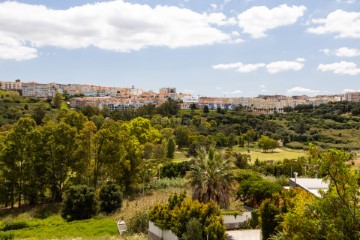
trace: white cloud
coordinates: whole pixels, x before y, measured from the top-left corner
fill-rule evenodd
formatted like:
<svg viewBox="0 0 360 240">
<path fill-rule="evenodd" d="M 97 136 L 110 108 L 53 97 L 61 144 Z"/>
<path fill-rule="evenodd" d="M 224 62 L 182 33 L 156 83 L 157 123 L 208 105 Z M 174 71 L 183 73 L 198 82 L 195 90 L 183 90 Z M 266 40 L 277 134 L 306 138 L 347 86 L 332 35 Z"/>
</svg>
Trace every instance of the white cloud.
<svg viewBox="0 0 360 240">
<path fill-rule="evenodd" d="M 341 47 L 343 48 L 338 48 L 340 49 L 335 50 L 335 55 L 341 57 L 353 57 L 360 56 L 360 50 L 353 48 Z"/>
<path fill-rule="evenodd" d="M 288 93 L 292 95 L 297 94 L 316 94 L 320 92 L 321 91 L 300 87 L 294 87 L 292 88 L 287 90 Z"/>
<path fill-rule="evenodd" d="M 327 55 L 330 55 L 331 54 L 331 50 L 329 49 L 320 49 L 319 51 Z"/>
<path fill-rule="evenodd" d="M 286 71 L 298 71 L 302 69 L 304 65 L 303 63 L 295 61 L 274 61 L 276 62 L 272 62 L 266 65 L 266 68 L 269 73 L 273 74 Z"/>
<path fill-rule="evenodd" d="M 264 63 L 248 64 L 244 64 L 240 62 L 236 62 L 234 63 L 213 65 L 212 68 L 218 70 L 235 70 L 239 72 L 246 73 L 255 71 L 260 68 L 262 67 L 266 67 Z"/>
<path fill-rule="evenodd" d="M 244 65 L 240 62 L 235 62 L 237 63 L 222 64 L 212 65 L 212 68 L 218 70 L 231 70 L 239 68 L 242 65 Z"/>
<path fill-rule="evenodd" d="M 307 60 L 304 58 L 296 58 L 296 61 L 299 62 L 305 62 Z"/>
<path fill-rule="evenodd" d="M 14 60 L 18 61 L 29 60 L 37 57 L 38 55 L 37 49 L 24 45 L 22 42 L 8 37 L 3 36 L 2 37 L 0 33 L 0 59 L 7 60 Z"/>
<path fill-rule="evenodd" d="M 306 9 L 306 6 L 288 6 L 284 4 L 277 7 L 270 9 L 265 6 L 257 6 L 250 8 L 238 15 L 239 25 L 243 30 L 243 32 L 250 34 L 254 38 L 258 38 L 265 37 L 267 31 L 278 27 L 289 25 L 296 23 L 299 17 L 303 16 Z"/>
<path fill-rule="evenodd" d="M 309 28 L 307 31 L 316 34 L 327 34 L 332 33 L 336 34 L 336 37 L 341 38 L 360 38 L 360 12 L 349 12 L 342 10 L 336 10 L 336 11 L 329 13 L 326 18 L 318 19 L 312 19 L 311 22 L 313 24 L 317 24 L 320 26 Z"/>
<path fill-rule="evenodd" d="M 230 94 L 233 95 L 240 94 L 243 92 L 240 90 L 233 90 L 235 91 L 227 92 L 222 92 L 225 94 Z"/>
<path fill-rule="evenodd" d="M 230 92 L 230 94 L 241 94 L 243 92 L 240 90 L 237 90 Z"/>
<path fill-rule="evenodd" d="M 260 88 L 264 88 L 263 89 L 267 87 L 264 85 L 260 85 Z"/>
<path fill-rule="evenodd" d="M 232 37 L 213 26 L 234 24 L 234 19 L 227 19 L 223 13 L 198 13 L 188 9 L 171 6 L 157 6 L 153 8 L 148 5 L 134 4 L 118 0 L 101 2 L 74 7 L 63 10 L 54 10 L 41 5 L 33 5 L 9 1 L 0 3 L 0 36 L 8 38 L 17 44 L 2 44 L 2 48 L 6 48 L 8 52 L 16 52 L 14 59 L 28 59 L 36 56 L 36 48 L 50 46 L 69 49 L 84 48 L 91 46 L 111 51 L 126 52 L 139 50 L 151 46 L 162 46 L 173 48 L 208 45 L 230 41 Z M 30 47 L 25 46 L 19 43 L 27 43 Z M 20 57 L 16 54 L 23 55 L 27 57 Z"/>
<path fill-rule="evenodd" d="M 246 73 L 255 71 L 259 69 L 260 68 L 266 67 L 267 71 L 272 74 L 273 74 L 286 71 L 298 71 L 302 69 L 304 65 L 303 62 L 306 60 L 303 58 L 297 58 L 296 61 L 275 61 L 268 64 L 262 63 L 249 64 L 245 64 L 241 62 L 230 63 L 226 64 L 222 64 L 212 65 L 212 68 L 216 70 L 235 70 L 239 72 Z"/>
<path fill-rule="evenodd" d="M 258 69 L 262 67 L 265 67 L 265 64 L 263 63 L 259 63 L 255 64 L 245 64 L 241 66 L 236 70 L 243 73 L 244 73 L 256 71 Z"/>
<path fill-rule="evenodd" d="M 213 4 L 210 4 L 211 7 L 214 11 L 217 7 L 217 4 L 211 3 Z"/>
<path fill-rule="evenodd" d="M 337 2 L 344 3 L 352 4 L 358 1 L 356 0 L 337 0 Z"/>
<path fill-rule="evenodd" d="M 346 92 L 344 93 L 349 92 L 357 92 L 355 90 L 351 89 L 345 89 L 341 92 Z"/>
<path fill-rule="evenodd" d="M 339 57 L 355 57 L 360 56 L 360 50 L 355 48 L 342 47 L 334 50 L 326 49 L 321 49 L 320 52 L 322 52 L 327 55 L 335 55 Z"/>
<path fill-rule="evenodd" d="M 355 75 L 360 74 L 360 68 L 358 68 L 357 64 L 353 63 L 354 62 L 340 61 L 342 62 L 338 62 L 330 64 L 320 64 L 317 69 L 323 72 L 332 72 L 336 74 L 345 75 Z"/>
</svg>

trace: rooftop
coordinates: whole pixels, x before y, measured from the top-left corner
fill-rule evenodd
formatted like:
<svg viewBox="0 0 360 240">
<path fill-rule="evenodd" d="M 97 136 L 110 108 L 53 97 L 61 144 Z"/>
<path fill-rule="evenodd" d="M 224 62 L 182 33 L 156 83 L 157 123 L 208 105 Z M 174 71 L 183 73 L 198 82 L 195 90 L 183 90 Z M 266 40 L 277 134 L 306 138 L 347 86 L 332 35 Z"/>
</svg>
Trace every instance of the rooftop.
<svg viewBox="0 0 360 240">
<path fill-rule="evenodd" d="M 302 188 L 317 197 L 321 197 L 320 193 L 319 195 L 319 190 L 327 191 L 325 190 L 327 190 L 329 186 L 329 182 L 324 182 L 323 179 L 319 178 L 290 178 L 290 186 L 297 186 Z"/>
</svg>

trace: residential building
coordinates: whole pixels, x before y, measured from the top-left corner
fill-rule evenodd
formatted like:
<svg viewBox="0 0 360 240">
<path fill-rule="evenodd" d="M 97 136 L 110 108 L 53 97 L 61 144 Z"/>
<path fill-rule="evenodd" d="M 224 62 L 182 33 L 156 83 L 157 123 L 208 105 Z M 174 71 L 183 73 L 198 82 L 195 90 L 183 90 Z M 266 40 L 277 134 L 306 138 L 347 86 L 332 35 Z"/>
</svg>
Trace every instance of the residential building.
<svg viewBox="0 0 360 240">
<path fill-rule="evenodd" d="M 3 90 L 20 91 L 22 90 L 22 82 L 20 80 L 16 80 L 12 82 L 10 81 L 0 81 L 0 89 Z"/>
<path fill-rule="evenodd" d="M 360 102 L 360 92 L 348 92 L 344 94 L 344 100 L 351 102 Z"/>
</svg>

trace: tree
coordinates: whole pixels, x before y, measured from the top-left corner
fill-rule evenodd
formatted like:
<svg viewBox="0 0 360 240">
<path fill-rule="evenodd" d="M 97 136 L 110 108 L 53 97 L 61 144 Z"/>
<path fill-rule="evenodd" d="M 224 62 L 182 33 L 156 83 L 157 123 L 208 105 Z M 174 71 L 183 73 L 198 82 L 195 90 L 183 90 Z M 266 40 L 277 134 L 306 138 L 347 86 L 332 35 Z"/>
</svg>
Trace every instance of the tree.
<svg viewBox="0 0 360 240">
<path fill-rule="evenodd" d="M 167 101 L 158 107 L 156 108 L 156 112 L 164 116 L 172 116 L 177 115 L 180 109 L 179 103 L 177 101 L 170 99 L 167 100 Z"/>
<path fill-rule="evenodd" d="M 206 105 L 205 104 L 203 111 L 205 113 L 209 113 L 209 107 Z"/>
<path fill-rule="evenodd" d="M 187 127 L 183 126 L 178 126 L 175 130 L 174 135 L 175 133 L 176 143 L 178 144 L 178 148 L 180 149 L 188 146 L 190 142 L 189 138 L 191 134 L 191 130 Z"/>
<path fill-rule="evenodd" d="M 59 123 L 49 122 L 39 129 L 41 137 L 39 141 L 41 148 L 38 152 L 38 159 L 43 162 L 46 168 L 46 176 L 48 180 L 47 183 L 50 187 L 52 197 L 54 201 L 62 201 L 62 194 L 66 183 L 69 178 L 69 173 L 76 163 L 74 156 L 74 152 L 76 148 L 75 139 L 76 141 L 76 129 L 63 122 Z"/>
<path fill-rule="evenodd" d="M 55 95 L 52 99 L 52 104 L 53 108 L 60 109 L 61 109 L 63 99 L 62 95 L 58 92 L 57 91 Z"/>
<path fill-rule="evenodd" d="M 249 147 L 251 142 L 253 142 L 256 136 L 256 131 L 253 129 L 251 129 L 247 131 L 245 135 L 246 137 L 246 139 L 248 143 L 248 147 Z"/>
<path fill-rule="evenodd" d="M 65 197 L 61 214 L 62 217 L 68 221 L 88 219 L 97 214 L 98 208 L 98 204 L 95 196 L 95 192 L 93 188 L 88 187 L 84 185 L 79 185 L 75 186 L 71 186 L 67 191 Z"/>
<path fill-rule="evenodd" d="M 174 157 L 175 150 L 176 146 L 174 138 L 170 138 L 167 145 L 167 157 L 173 159 Z"/>
<path fill-rule="evenodd" d="M 38 105 L 40 106 L 35 107 L 32 112 L 31 116 L 35 121 L 37 125 L 38 125 L 42 124 L 43 118 L 44 118 L 46 113 L 45 108 L 44 106 Z"/>
<path fill-rule="evenodd" d="M 329 240 L 344 239 L 355 240 L 360 238 L 360 227 L 359 223 L 360 215 L 360 195 L 358 182 L 359 176 L 351 165 L 344 163 L 350 158 L 350 154 L 346 152 L 338 150 L 330 150 L 326 152 L 321 152 L 315 153 L 313 146 L 311 156 L 315 158 L 313 160 L 318 162 L 319 166 L 320 174 L 325 176 L 324 180 L 330 182 L 329 189 L 325 192 L 321 192 L 321 198 L 316 198 L 305 194 L 299 195 L 293 198 L 292 206 L 287 213 L 280 217 L 284 220 L 281 222 L 282 230 L 279 234 L 286 239 L 331 239 Z"/>
<path fill-rule="evenodd" d="M 249 179 L 241 182 L 240 187 L 237 192 L 237 196 L 243 201 L 250 201 L 250 204 L 255 206 L 259 206 L 265 199 L 269 198 L 275 193 L 280 192 L 283 188 L 280 184 L 272 182 L 265 180 L 259 180 Z"/>
<path fill-rule="evenodd" d="M 258 146 L 263 149 L 264 152 L 267 152 L 268 150 L 272 150 L 278 147 L 278 144 L 277 140 L 272 139 L 267 136 L 261 136 L 261 137 L 258 142 Z"/>
<path fill-rule="evenodd" d="M 121 208 L 122 202 L 122 192 L 121 192 L 119 187 L 116 185 L 110 182 L 109 182 L 103 186 L 100 191 L 99 197 L 100 201 L 100 210 L 107 213 L 111 213 L 116 211 L 117 209 Z"/>
<path fill-rule="evenodd" d="M 196 110 L 197 108 L 196 104 L 194 103 L 193 102 L 190 106 L 191 111 L 192 110 Z"/>
<path fill-rule="evenodd" d="M 208 153 L 203 147 L 198 153 L 198 157 L 195 161 L 190 172 L 189 176 L 189 180 L 193 193 L 193 198 L 205 203 L 212 200 L 219 204 L 220 208 L 226 208 L 229 206 L 231 193 L 233 189 L 234 179 L 233 173 L 232 171 L 233 167 L 232 163 L 230 159 L 225 159 L 221 152 L 217 152 L 212 148 L 210 148 Z"/>
<path fill-rule="evenodd" d="M 13 207 L 15 194 L 17 194 L 17 198 L 19 207 L 21 207 L 22 199 L 26 185 L 32 184 L 34 182 L 29 182 L 29 177 L 31 177 L 32 170 L 32 164 L 34 161 L 34 155 L 37 139 L 35 138 L 36 134 L 34 134 L 36 123 L 32 118 L 21 118 L 14 126 L 14 127 L 9 133 L 6 138 L 5 145 L 3 152 L 2 161 L 4 165 L 4 176 L 10 187 L 9 191 L 11 202 L 11 204 Z"/>
<path fill-rule="evenodd" d="M 235 164 L 238 168 L 243 169 L 248 167 L 249 165 L 249 161 L 250 163 L 251 159 L 250 155 L 247 154 L 235 153 L 233 155 L 235 158 Z"/>
<path fill-rule="evenodd" d="M 276 221 L 276 217 L 279 212 L 277 207 L 272 203 L 270 199 L 266 199 L 262 204 L 260 210 L 261 221 L 261 225 L 262 239 L 266 240 L 270 238 L 270 236 L 274 234 L 275 233 L 275 229 L 278 225 L 278 222 Z"/>
</svg>

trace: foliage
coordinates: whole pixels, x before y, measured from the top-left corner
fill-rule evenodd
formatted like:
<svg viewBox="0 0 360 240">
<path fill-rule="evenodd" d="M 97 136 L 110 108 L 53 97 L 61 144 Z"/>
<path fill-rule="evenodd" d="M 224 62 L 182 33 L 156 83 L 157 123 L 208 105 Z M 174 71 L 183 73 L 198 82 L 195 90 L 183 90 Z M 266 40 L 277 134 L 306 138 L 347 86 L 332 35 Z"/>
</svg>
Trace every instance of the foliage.
<svg viewBox="0 0 360 240">
<path fill-rule="evenodd" d="M 2 231 L 16 230 L 26 228 L 30 227 L 29 226 L 26 222 L 22 221 L 16 221 L 14 222 L 6 222 L 3 228 L 2 227 Z"/>
<path fill-rule="evenodd" d="M 272 139 L 266 136 L 261 136 L 261 137 L 258 142 L 259 147 L 262 149 L 263 149 L 263 151 L 267 152 L 268 150 L 272 150 L 278 147 L 279 145 L 277 141 L 277 140 Z"/>
<path fill-rule="evenodd" d="M 167 158 L 173 159 L 174 157 L 175 150 L 176 146 L 174 138 L 170 138 L 167 145 L 167 152 L 166 154 Z"/>
<path fill-rule="evenodd" d="M 292 239 L 359 239 L 360 233 L 359 223 L 360 211 L 359 204 L 358 175 L 351 167 L 344 163 L 351 157 L 348 153 L 338 150 L 330 150 L 326 152 L 322 152 L 313 146 L 310 146 L 310 158 L 317 163 L 321 173 L 325 175 L 324 180 L 330 180 L 330 185 L 328 191 L 321 193 L 321 198 L 316 198 L 308 193 L 301 190 L 294 191 L 286 196 L 280 198 L 273 195 L 273 203 L 277 204 L 279 214 L 274 218 L 276 222 L 281 222 L 278 228 L 279 233 L 277 234 L 279 238 Z"/>
<path fill-rule="evenodd" d="M 247 168 L 249 165 L 250 160 L 251 162 L 251 158 L 249 154 L 234 153 L 233 155 L 235 159 L 235 163 L 236 167 L 240 168 L 241 169 Z"/>
<path fill-rule="evenodd" d="M 130 219 L 128 219 L 126 223 L 127 225 L 127 230 L 130 234 L 139 233 L 147 233 L 149 218 L 149 216 L 147 212 L 145 211 L 138 211 L 137 213 L 133 215 Z"/>
<path fill-rule="evenodd" d="M 6 232 L 4 233 L 0 232 L 0 240 L 10 240 L 14 239 L 14 234 L 11 232 Z"/>
<path fill-rule="evenodd" d="M 77 220 L 88 219 L 97 214 L 98 208 L 94 190 L 93 189 L 83 185 L 78 185 L 76 186 L 72 186 L 67 190 L 61 214 L 63 218 L 69 221 Z"/>
<path fill-rule="evenodd" d="M 193 161 L 185 161 L 177 163 L 175 162 L 171 162 L 167 163 L 161 167 L 161 176 L 164 177 L 170 178 L 183 177 L 185 176 L 186 172 L 190 170 L 191 166 L 193 163 Z"/>
<path fill-rule="evenodd" d="M 187 236 L 187 223 L 192 219 L 196 219 L 201 225 L 200 229 L 203 229 L 202 234 L 202 238 L 198 238 L 199 240 L 206 239 L 207 234 L 211 240 L 212 239 L 226 240 L 225 229 L 220 212 L 220 210 L 216 204 L 212 201 L 206 204 L 186 198 L 185 193 L 179 195 L 175 194 L 170 196 L 167 204 L 156 204 L 150 211 L 149 215 L 150 221 L 154 222 L 155 225 L 162 229 L 169 229 L 175 233 L 179 237 L 183 237 Z"/>
<path fill-rule="evenodd" d="M 208 152 L 203 148 L 198 152 L 198 158 L 194 162 L 194 164 L 188 176 L 189 182 L 193 192 L 193 198 L 205 203 L 210 201 L 214 201 L 219 204 L 220 208 L 225 208 L 229 206 L 231 193 L 233 189 L 234 182 L 234 178 L 232 170 L 233 168 L 232 163 L 230 159 L 226 159 L 221 152 L 217 152 L 211 147 Z"/>
<path fill-rule="evenodd" d="M 281 185 L 280 184 L 264 180 L 256 180 L 248 179 L 250 180 L 245 180 L 241 182 L 240 187 L 237 192 L 237 196 L 243 201 L 249 201 L 250 204 L 256 206 L 260 205 L 265 199 L 269 198 L 275 193 L 279 192 L 283 189 Z"/>
<path fill-rule="evenodd" d="M 62 96 L 59 92 L 56 92 L 55 96 L 52 99 L 52 104 L 53 108 L 60 109 L 62 104 L 63 97 Z"/>
<path fill-rule="evenodd" d="M 275 229 L 278 225 L 278 224 L 275 218 L 278 213 L 279 213 L 277 207 L 268 199 L 266 199 L 262 204 L 260 209 L 261 225 L 262 239 L 269 239 L 271 235 L 275 233 Z"/>
<path fill-rule="evenodd" d="M 194 218 L 193 218 L 189 220 L 186 225 L 186 231 L 183 235 L 182 239 L 187 240 L 202 239 L 202 234 L 203 236 L 202 230 L 202 226 L 198 219 Z"/>
<path fill-rule="evenodd" d="M 122 192 L 121 192 L 119 187 L 116 185 L 110 182 L 109 182 L 103 186 L 100 190 L 99 196 L 100 204 L 100 210 L 107 213 L 111 213 L 115 211 L 120 208 L 121 208 L 122 204 Z"/>
</svg>

